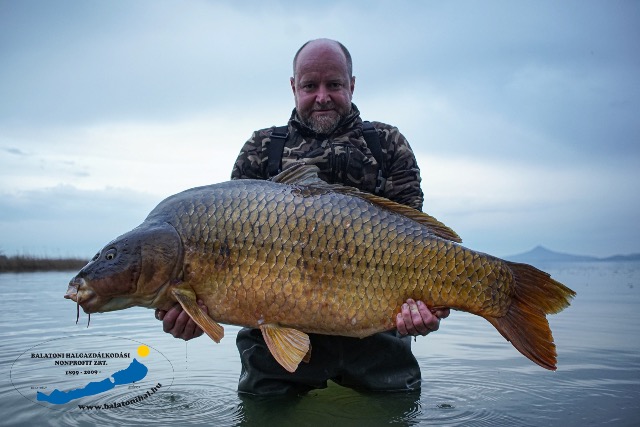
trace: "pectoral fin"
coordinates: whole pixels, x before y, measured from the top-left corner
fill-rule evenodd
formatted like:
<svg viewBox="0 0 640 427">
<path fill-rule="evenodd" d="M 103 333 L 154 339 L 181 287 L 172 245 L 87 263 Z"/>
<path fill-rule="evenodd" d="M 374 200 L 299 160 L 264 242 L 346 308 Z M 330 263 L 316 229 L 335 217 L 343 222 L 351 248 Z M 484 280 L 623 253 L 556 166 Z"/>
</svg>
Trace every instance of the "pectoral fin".
<svg viewBox="0 0 640 427">
<path fill-rule="evenodd" d="M 204 332 L 218 344 L 224 335 L 224 331 L 223 327 L 210 318 L 197 304 L 195 292 L 189 287 L 176 287 L 171 290 L 172 294 L 187 313 Z"/>
<path fill-rule="evenodd" d="M 308 360 L 310 356 L 308 354 L 310 350 L 310 341 L 308 335 L 301 331 L 295 329 L 283 327 L 275 324 L 262 324 L 260 328 L 266 343 L 271 353 L 278 363 L 289 372 L 294 372 L 302 360 Z"/>
</svg>

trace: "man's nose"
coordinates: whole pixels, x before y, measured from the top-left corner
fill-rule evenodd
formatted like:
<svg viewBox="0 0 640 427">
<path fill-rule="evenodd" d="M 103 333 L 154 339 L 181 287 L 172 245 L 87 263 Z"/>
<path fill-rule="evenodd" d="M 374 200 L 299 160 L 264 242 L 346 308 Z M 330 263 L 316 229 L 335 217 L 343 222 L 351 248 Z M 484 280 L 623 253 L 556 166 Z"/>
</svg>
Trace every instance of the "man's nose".
<svg viewBox="0 0 640 427">
<path fill-rule="evenodd" d="M 327 86 L 321 85 L 318 89 L 316 95 L 316 102 L 320 104 L 325 104 L 331 101 L 331 98 L 329 92 L 326 87 Z"/>
</svg>

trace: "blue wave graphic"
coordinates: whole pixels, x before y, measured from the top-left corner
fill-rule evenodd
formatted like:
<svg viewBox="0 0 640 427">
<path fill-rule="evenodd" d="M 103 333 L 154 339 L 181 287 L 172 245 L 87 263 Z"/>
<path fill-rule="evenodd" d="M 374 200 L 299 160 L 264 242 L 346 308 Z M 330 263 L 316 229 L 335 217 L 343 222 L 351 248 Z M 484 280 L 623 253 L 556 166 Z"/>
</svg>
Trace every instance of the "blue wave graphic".
<svg viewBox="0 0 640 427">
<path fill-rule="evenodd" d="M 130 384 L 145 378 L 148 372 L 148 368 L 139 362 L 135 358 L 126 369 L 115 372 L 111 377 L 98 382 L 91 382 L 84 387 L 67 391 L 61 391 L 56 389 L 48 395 L 41 392 L 37 392 L 37 400 L 47 402 L 53 404 L 65 404 L 73 400 L 80 398 L 99 394 L 112 389 L 119 385 Z M 112 382 L 110 378 L 114 378 Z"/>
</svg>

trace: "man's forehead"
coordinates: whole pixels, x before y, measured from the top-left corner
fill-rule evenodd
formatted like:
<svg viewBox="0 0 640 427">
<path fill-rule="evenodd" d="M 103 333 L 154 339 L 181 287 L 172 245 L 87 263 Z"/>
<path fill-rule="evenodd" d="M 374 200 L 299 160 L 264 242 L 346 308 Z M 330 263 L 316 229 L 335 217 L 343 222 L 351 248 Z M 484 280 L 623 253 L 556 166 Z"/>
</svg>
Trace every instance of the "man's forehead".
<svg viewBox="0 0 640 427">
<path fill-rule="evenodd" d="M 315 43 L 315 44 L 307 46 L 301 51 L 297 59 L 296 66 L 296 73 L 301 72 L 307 72 L 315 69 L 319 70 L 328 69 L 338 69 L 348 74 L 347 68 L 347 61 L 344 54 L 337 45 L 326 43 Z"/>
<path fill-rule="evenodd" d="M 296 79 L 299 81 L 343 81 L 348 80 L 348 76 L 346 72 L 341 69 L 329 70 L 317 70 L 309 69 L 305 70 L 300 68 L 296 74 Z"/>
</svg>

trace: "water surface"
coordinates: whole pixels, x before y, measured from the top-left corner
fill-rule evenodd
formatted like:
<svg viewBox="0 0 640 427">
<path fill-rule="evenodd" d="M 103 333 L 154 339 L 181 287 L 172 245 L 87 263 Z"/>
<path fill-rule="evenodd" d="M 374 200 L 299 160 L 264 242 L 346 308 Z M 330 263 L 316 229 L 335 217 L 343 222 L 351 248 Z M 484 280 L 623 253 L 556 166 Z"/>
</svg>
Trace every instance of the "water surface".
<svg viewBox="0 0 640 427">
<path fill-rule="evenodd" d="M 219 345 L 204 337 L 186 343 L 163 333 L 151 310 L 139 308 L 93 315 L 87 329 L 87 316 L 82 312 L 76 326 L 76 304 L 62 298 L 72 273 L 40 273 L 0 274 L 0 309 L 2 351 L 0 356 L 2 417 L 0 425 L 78 426 L 111 425 L 252 426 L 323 426 L 391 425 L 412 426 L 584 426 L 595 425 L 636 426 L 640 416 L 640 262 L 551 264 L 539 266 L 579 293 L 568 310 L 549 318 L 558 349 L 558 371 L 545 371 L 522 356 L 485 320 L 465 313 L 455 312 L 443 322 L 439 332 L 418 339 L 412 346 L 423 370 L 422 392 L 405 394 L 362 394 L 334 385 L 299 398 L 248 398 L 237 395 L 236 386 L 240 365 L 235 346 L 237 327 L 225 326 L 226 336 Z M 16 389 L 43 379 L 46 372 L 36 367 L 11 377 L 11 367 L 44 342 L 63 342 L 73 336 L 97 347 L 121 338 L 147 344 L 170 362 L 151 366 L 165 383 L 153 396 L 139 403 L 107 410 L 61 409 L 33 402 Z M 88 375 L 87 379 L 102 379 L 97 375 Z"/>
</svg>

